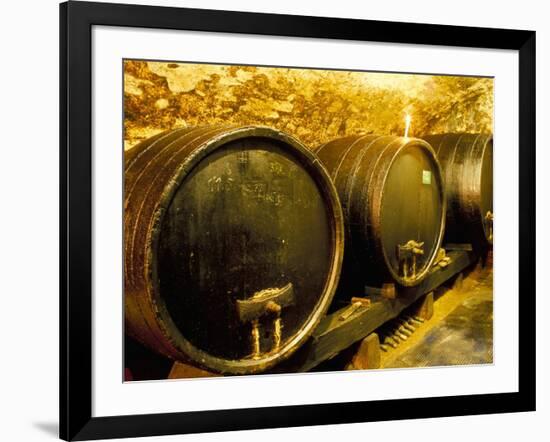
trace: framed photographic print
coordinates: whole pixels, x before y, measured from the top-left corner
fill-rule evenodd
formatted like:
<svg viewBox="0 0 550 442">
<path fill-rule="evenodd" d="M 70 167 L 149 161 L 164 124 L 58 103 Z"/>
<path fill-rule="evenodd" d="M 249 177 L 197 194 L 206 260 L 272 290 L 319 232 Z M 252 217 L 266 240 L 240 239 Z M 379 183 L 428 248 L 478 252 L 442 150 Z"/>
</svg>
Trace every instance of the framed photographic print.
<svg viewBox="0 0 550 442">
<path fill-rule="evenodd" d="M 60 438 L 77 440 L 327 424 L 535 410 L 535 402 L 535 32 L 525 31 L 67 1 L 60 6 L 61 259 L 60 328 Z"/>
</svg>

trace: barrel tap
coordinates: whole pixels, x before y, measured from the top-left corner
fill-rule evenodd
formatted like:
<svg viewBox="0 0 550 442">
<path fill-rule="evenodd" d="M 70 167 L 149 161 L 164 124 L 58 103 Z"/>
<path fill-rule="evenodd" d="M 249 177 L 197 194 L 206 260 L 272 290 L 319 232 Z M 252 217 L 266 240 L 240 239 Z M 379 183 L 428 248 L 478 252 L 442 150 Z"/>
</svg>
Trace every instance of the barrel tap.
<svg viewBox="0 0 550 442">
<path fill-rule="evenodd" d="M 487 211 L 486 216 L 485 214 L 485 219 L 489 228 L 489 236 L 488 238 L 491 242 L 493 239 L 493 222 L 494 216 L 492 211 Z"/>
<path fill-rule="evenodd" d="M 404 279 L 411 278 L 416 278 L 417 262 L 417 256 L 425 254 L 424 253 L 423 247 L 425 242 L 418 242 L 414 240 L 409 240 L 408 242 L 402 245 L 397 245 L 397 257 L 399 262 L 402 263 L 403 275 Z"/>
<path fill-rule="evenodd" d="M 243 323 L 251 322 L 252 359 L 261 359 L 260 320 L 262 317 L 267 316 L 273 319 L 273 341 L 272 352 L 277 352 L 281 346 L 282 335 L 281 312 L 283 308 L 294 304 L 293 283 L 289 283 L 281 288 L 270 288 L 259 291 L 249 298 L 237 301 L 236 305 L 238 318 Z"/>
</svg>

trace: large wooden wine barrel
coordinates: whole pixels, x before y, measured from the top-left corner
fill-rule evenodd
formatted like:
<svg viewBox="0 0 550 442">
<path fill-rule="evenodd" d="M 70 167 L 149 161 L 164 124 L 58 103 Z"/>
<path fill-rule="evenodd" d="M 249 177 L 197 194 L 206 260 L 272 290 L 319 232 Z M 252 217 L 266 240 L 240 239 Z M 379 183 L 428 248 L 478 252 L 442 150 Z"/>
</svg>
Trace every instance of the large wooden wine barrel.
<svg viewBox="0 0 550 442">
<path fill-rule="evenodd" d="M 325 313 L 332 299 L 339 277 L 343 254 L 343 219 L 336 192 L 329 176 L 314 155 L 293 138 L 278 131 L 262 127 L 210 126 L 175 130 L 163 133 L 141 143 L 127 152 L 125 164 L 125 300 L 127 333 L 150 348 L 173 359 L 190 362 L 214 372 L 240 374 L 260 372 L 286 358 L 303 343 Z"/>
<path fill-rule="evenodd" d="M 471 243 L 477 249 L 484 249 L 490 246 L 493 240 L 493 136 L 488 134 L 450 133 L 438 135 L 430 135 L 423 137 L 434 149 L 444 172 L 448 202 L 445 241 L 449 243 Z"/>
<path fill-rule="evenodd" d="M 419 139 L 391 136 L 357 135 L 334 140 L 319 147 L 316 152 L 333 178 L 343 208 L 346 230 L 345 276 L 352 282 L 346 286 L 355 291 L 366 285 L 377 287 L 384 284 L 396 282 L 403 286 L 413 286 L 421 282 L 427 275 L 437 255 L 444 231 L 445 211 L 445 200 L 440 166 L 430 145 Z"/>
</svg>

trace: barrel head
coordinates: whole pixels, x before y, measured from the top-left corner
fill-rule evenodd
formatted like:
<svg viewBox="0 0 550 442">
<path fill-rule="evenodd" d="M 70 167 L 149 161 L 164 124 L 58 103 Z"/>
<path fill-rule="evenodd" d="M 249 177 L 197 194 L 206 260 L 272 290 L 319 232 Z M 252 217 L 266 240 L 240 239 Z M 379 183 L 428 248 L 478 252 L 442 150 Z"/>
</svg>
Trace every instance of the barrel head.
<svg viewBox="0 0 550 442">
<path fill-rule="evenodd" d="M 295 338 L 319 311 L 319 305 L 323 302 L 334 261 L 334 217 L 322 188 L 303 161 L 277 141 L 259 137 L 250 137 L 232 141 L 215 150 L 199 162 L 187 175 L 176 190 L 165 212 L 158 240 L 157 270 L 159 293 L 173 322 L 182 336 L 198 350 L 228 363 L 252 357 L 252 323 L 242 320 L 239 308 L 256 294 L 291 286 L 292 302 L 281 301 L 282 348 Z M 258 315 L 261 352 L 265 354 L 279 350 L 273 348 L 274 336 L 273 315 Z"/>
<path fill-rule="evenodd" d="M 480 192 L 479 199 L 481 219 L 486 240 L 490 244 L 492 244 L 493 238 L 493 142 L 491 138 L 486 145 L 483 152 L 481 164 L 480 179 Z"/>
<path fill-rule="evenodd" d="M 471 243 L 477 251 L 482 251 L 492 244 L 493 204 L 493 138 L 491 134 L 468 133 L 449 133 L 447 134 L 427 135 L 422 138 L 432 145 L 437 154 L 438 159 L 444 172 L 447 198 L 447 215 L 445 241 L 449 243 Z"/>
<path fill-rule="evenodd" d="M 444 204 L 443 185 L 439 166 L 430 150 L 413 143 L 404 146 L 394 159 L 387 173 L 384 185 L 380 213 L 380 234 L 384 255 L 393 272 L 404 282 L 415 282 L 417 278 L 431 263 L 441 241 L 444 218 Z M 405 256 L 404 251 L 410 251 L 409 256 Z M 412 262 L 414 258 L 414 269 Z"/>
</svg>

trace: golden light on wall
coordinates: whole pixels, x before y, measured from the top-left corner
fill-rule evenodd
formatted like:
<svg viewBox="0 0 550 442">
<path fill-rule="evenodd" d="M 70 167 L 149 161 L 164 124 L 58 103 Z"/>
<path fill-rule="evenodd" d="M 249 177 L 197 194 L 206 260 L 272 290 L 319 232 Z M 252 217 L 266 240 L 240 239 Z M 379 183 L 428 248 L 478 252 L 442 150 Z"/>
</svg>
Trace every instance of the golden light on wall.
<svg viewBox="0 0 550 442">
<path fill-rule="evenodd" d="M 410 114 L 406 114 L 405 117 L 405 130 L 404 137 L 407 138 L 408 136 L 411 122 L 411 118 Z"/>
<path fill-rule="evenodd" d="M 493 96 L 493 80 L 488 78 L 302 69 L 225 65 L 135 61 L 126 60 L 124 68 L 125 112 L 125 147 L 130 148 L 138 142 L 163 130 L 179 127 L 221 123 L 266 125 L 288 132 L 312 148 L 337 137 L 362 133 L 404 135 L 403 112 L 410 116 L 414 115 L 414 131 L 408 130 L 406 136 L 427 133 L 456 132 L 492 132 Z"/>
</svg>

